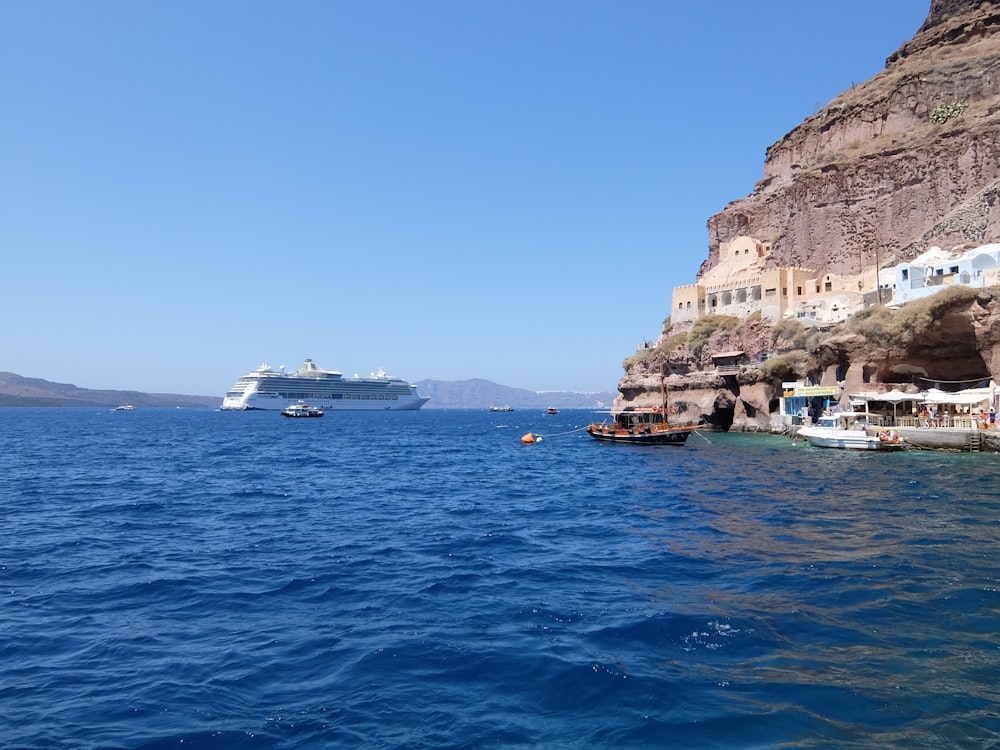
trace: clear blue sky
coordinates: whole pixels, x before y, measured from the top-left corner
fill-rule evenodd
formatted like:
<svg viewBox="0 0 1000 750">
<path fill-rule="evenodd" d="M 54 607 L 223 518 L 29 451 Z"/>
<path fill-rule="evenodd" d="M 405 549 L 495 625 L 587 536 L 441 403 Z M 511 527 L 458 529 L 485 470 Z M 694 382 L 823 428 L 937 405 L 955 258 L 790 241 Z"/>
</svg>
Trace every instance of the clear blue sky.
<svg viewBox="0 0 1000 750">
<path fill-rule="evenodd" d="M 844 90 L 871 77 L 926 18 L 930 0 L 738 1 L 439 0 L 82 2 L 0 1 L 0 370 L 88 387 L 215 395 L 263 361 L 296 368 L 306 356 L 348 375 L 384 368 L 411 381 L 480 378 L 533 390 L 616 390 L 624 358 L 660 331 L 674 285 L 691 283 L 707 252 L 706 221 L 760 180 L 766 148 Z"/>
</svg>

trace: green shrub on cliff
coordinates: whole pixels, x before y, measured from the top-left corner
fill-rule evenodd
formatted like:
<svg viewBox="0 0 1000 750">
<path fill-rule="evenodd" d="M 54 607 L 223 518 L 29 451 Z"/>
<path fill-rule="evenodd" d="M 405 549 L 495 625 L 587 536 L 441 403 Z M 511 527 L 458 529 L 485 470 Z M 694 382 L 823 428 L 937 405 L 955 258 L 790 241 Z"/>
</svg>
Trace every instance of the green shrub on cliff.
<svg viewBox="0 0 1000 750">
<path fill-rule="evenodd" d="M 933 109 L 930 114 L 931 121 L 937 124 L 944 124 L 951 120 L 961 117 L 968 109 L 968 102 L 954 102 L 952 103 L 938 106 Z"/>
<path fill-rule="evenodd" d="M 760 364 L 759 370 L 764 377 L 784 381 L 795 380 L 806 373 L 806 351 L 799 349 L 772 356 Z"/>
<path fill-rule="evenodd" d="M 874 306 L 858 312 L 848 321 L 848 329 L 882 346 L 905 346 L 927 331 L 948 307 L 970 301 L 977 295 L 978 290 L 961 286 L 953 286 L 931 296 L 912 301 L 895 311 L 882 306 Z"/>
<path fill-rule="evenodd" d="M 627 373 L 631 371 L 633 367 L 651 358 L 656 350 L 653 348 L 640 349 L 635 355 L 633 355 L 625 358 L 622 362 L 623 370 Z"/>
<path fill-rule="evenodd" d="M 712 334 L 719 330 L 732 330 L 740 326 L 740 319 L 733 316 L 710 314 L 698 318 L 694 323 L 688 334 L 688 347 L 693 353 L 697 354 L 704 348 Z"/>
<path fill-rule="evenodd" d="M 668 325 L 664 330 L 661 338 L 654 347 L 648 347 L 638 350 L 635 355 L 625 358 L 622 363 L 623 368 L 626 373 L 630 371 L 634 366 L 651 358 L 657 353 L 668 353 L 674 351 L 680 346 L 686 344 L 688 336 L 684 332 L 667 335 L 672 328 Z"/>
<path fill-rule="evenodd" d="M 686 344 L 688 337 L 687 333 L 682 332 L 673 334 L 665 338 L 657 344 L 657 349 L 666 352 L 671 352 L 678 348 L 678 347 Z"/>
<path fill-rule="evenodd" d="M 898 338 L 901 332 L 896 323 L 893 311 L 883 306 L 873 306 L 856 312 L 847 323 L 847 327 L 850 331 L 859 334 L 869 341 L 876 343 L 882 346 L 888 346 Z"/>
<path fill-rule="evenodd" d="M 794 319 L 783 319 L 776 322 L 772 328 L 772 348 L 781 351 L 792 349 L 807 349 L 808 331 L 800 322 Z"/>
</svg>

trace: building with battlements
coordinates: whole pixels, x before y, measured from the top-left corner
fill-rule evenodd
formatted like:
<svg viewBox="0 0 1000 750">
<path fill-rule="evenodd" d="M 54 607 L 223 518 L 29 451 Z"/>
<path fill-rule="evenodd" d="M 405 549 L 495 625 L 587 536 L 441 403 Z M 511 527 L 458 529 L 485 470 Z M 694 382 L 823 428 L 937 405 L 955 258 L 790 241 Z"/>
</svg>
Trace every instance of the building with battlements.
<svg viewBox="0 0 1000 750">
<path fill-rule="evenodd" d="M 814 270 L 791 267 L 766 267 L 771 245 L 748 237 L 739 237 L 720 246 L 718 264 L 704 273 L 695 284 L 675 287 L 673 291 L 671 317 L 674 322 L 692 321 L 704 315 L 715 314 L 744 318 L 758 311 L 766 319 L 776 321 L 786 317 L 804 318 L 821 322 L 833 322 L 846 316 L 848 310 L 858 309 L 862 303 L 861 293 L 866 280 L 855 276 L 845 277 L 829 274 L 819 278 Z M 874 272 L 871 272 L 871 283 L 874 287 Z"/>
</svg>

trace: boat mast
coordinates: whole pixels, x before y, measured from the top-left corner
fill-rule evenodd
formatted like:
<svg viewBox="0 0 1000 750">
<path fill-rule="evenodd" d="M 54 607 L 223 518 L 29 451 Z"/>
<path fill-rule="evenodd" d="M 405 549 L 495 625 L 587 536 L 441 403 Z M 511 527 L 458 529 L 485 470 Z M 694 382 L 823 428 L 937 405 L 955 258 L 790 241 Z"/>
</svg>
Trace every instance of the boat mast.
<svg viewBox="0 0 1000 750">
<path fill-rule="evenodd" d="M 667 392 L 665 384 L 665 376 L 661 371 L 661 388 L 662 410 L 664 424 L 669 426 L 668 405 Z"/>
</svg>

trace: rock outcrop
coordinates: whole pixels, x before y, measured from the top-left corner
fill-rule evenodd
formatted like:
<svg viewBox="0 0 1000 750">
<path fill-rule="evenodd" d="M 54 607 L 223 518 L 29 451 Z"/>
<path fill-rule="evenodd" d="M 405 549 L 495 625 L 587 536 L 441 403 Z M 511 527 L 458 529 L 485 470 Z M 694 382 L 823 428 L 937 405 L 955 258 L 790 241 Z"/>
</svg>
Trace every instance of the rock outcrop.
<svg viewBox="0 0 1000 750">
<path fill-rule="evenodd" d="M 965 244 L 981 244 L 1000 235 L 1000 3 L 965 0 L 934 0 L 927 20 L 913 38 L 888 58 L 885 69 L 867 82 L 850 89 L 768 148 L 763 177 L 751 195 L 732 203 L 708 221 L 709 253 L 705 269 L 716 264 L 720 244 L 744 233 L 771 242 L 773 265 L 813 268 L 823 273 L 856 273 L 878 260 L 887 265 L 916 255 L 933 245 L 949 248 Z"/>
<path fill-rule="evenodd" d="M 814 268 L 818 273 L 853 274 L 873 265 L 888 265 L 912 258 L 934 245 L 946 248 L 972 247 L 1000 239 L 1000 0 L 932 0 L 928 17 L 912 39 L 887 58 L 885 69 L 867 82 L 851 88 L 767 149 L 763 178 L 749 196 L 733 202 L 708 220 L 709 248 L 699 276 L 718 265 L 720 245 L 746 235 L 771 244 L 768 266 Z M 989 289 L 931 305 L 935 319 L 904 336 L 892 336 L 893 324 L 872 320 L 821 334 L 750 320 L 720 326 L 707 337 L 691 333 L 703 320 L 664 331 L 655 347 L 627 360 L 616 406 L 658 404 L 662 385 L 668 385 L 671 400 L 682 412 L 728 429 L 768 430 L 783 377 L 808 376 L 814 381 L 860 390 L 884 383 L 909 383 L 915 376 L 954 381 L 1000 375 L 1000 302 Z M 743 351 L 745 364 L 736 374 L 716 375 L 711 352 Z M 793 365 L 758 366 L 761 355 L 802 350 Z"/>
<path fill-rule="evenodd" d="M 706 422 L 720 428 L 747 431 L 774 430 L 779 422 L 772 419 L 782 393 L 782 382 L 792 380 L 837 387 L 845 405 L 850 394 L 896 388 L 913 391 L 936 387 L 980 385 L 1000 373 L 1000 287 L 981 290 L 957 287 L 912 303 L 898 310 L 875 306 L 830 329 L 807 329 L 795 321 L 774 324 L 754 318 L 730 326 L 721 315 L 707 339 L 688 325 L 680 332 L 670 328 L 654 346 L 629 360 L 628 372 L 619 383 L 620 394 L 615 406 L 660 404 L 664 388 L 673 407 L 687 419 Z M 744 353 L 737 368 L 718 368 L 705 364 L 706 351 Z"/>
</svg>

